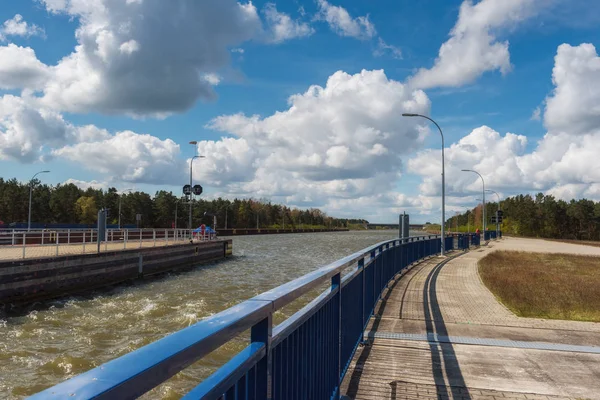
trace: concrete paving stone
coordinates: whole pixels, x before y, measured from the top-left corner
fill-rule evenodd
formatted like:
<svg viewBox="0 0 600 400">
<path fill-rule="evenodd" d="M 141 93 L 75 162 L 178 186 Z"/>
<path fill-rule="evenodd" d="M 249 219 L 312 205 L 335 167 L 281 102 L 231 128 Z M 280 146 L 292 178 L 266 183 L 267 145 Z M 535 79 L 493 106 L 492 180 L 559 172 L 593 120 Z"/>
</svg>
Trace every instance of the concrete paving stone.
<svg viewBox="0 0 600 400">
<path fill-rule="evenodd" d="M 504 347 L 492 348 L 475 344 L 411 343 L 407 340 L 387 339 L 375 339 L 372 345 L 357 352 L 342 386 L 343 393 L 353 379 L 354 398 L 361 398 L 362 388 L 389 387 L 390 382 L 397 382 L 398 395 L 403 385 L 414 384 L 418 395 L 442 397 L 496 399 L 568 399 L 579 398 L 600 399 L 600 355 Z M 418 334 L 433 332 L 441 336 L 461 336 L 486 339 L 499 339 L 593 346 L 600 346 L 600 323 L 519 318 L 500 303 L 482 283 L 477 271 L 477 262 L 492 251 L 509 250 L 600 255 L 600 248 L 530 239 L 507 238 L 451 259 L 445 265 L 438 267 L 439 258 L 433 258 L 413 266 L 390 290 L 375 309 L 381 317 L 370 321 L 366 331 L 366 336 L 373 331 Z M 439 381 L 452 386 L 454 391 L 439 385 Z"/>
</svg>

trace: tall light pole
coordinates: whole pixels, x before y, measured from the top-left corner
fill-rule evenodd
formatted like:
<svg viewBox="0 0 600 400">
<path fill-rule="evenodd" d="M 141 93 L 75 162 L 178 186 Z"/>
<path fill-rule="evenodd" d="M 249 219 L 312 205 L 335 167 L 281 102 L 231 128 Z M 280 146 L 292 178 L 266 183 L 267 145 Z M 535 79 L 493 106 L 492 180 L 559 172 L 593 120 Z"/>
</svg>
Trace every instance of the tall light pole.
<svg viewBox="0 0 600 400">
<path fill-rule="evenodd" d="M 119 194 L 119 200 L 118 219 L 118 228 L 120 231 L 121 227 L 121 207 L 122 195 L 126 193 L 126 192 L 130 192 L 134 189 L 126 189 Z"/>
<path fill-rule="evenodd" d="M 30 183 L 29 203 L 28 220 L 28 229 L 26 230 L 30 231 L 31 225 L 31 217 L 32 199 L 32 195 L 33 181 L 38 174 L 47 173 L 51 172 L 47 170 L 38 172 L 31 178 Z"/>
<path fill-rule="evenodd" d="M 192 232 L 191 234 L 192 228 L 192 194 L 190 194 L 189 211 L 189 218 L 188 225 L 190 232 L 190 238 L 192 234 Z M 191 158 L 190 163 L 190 190 L 192 186 L 192 181 L 193 163 L 194 159 L 199 158 L 204 158 L 204 156 L 196 155 L 195 155 Z M 190 141 L 189 144 L 192 145 L 196 146 L 197 145 L 197 141 Z"/>
<path fill-rule="evenodd" d="M 483 228 L 484 236 L 485 238 L 486 226 L 486 211 L 485 194 L 486 190 L 485 187 L 485 183 L 484 179 L 481 174 L 476 171 L 473 170 L 463 169 L 462 172 L 472 172 L 476 174 L 481 178 L 483 186 L 483 190 L 482 191 L 483 195 L 482 199 L 483 205 L 483 211 L 482 215 L 483 223 Z"/>
<path fill-rule="evenodd" d="M 444 138 L 443 133 L 440 127 L 434 120 L 429 117 L 420 114 L 408 113 L 401 114 L 405 117 L 419 117 L 424 118 L 434 123 L 438 129 L 440 133 L 442 141 L 442 212 L 441 235 L 441 255 L 443 256 L 445 252 L 444 246 L 445 240 L 445 177 L 445 172 L 444 149 Z"/>
</svg>

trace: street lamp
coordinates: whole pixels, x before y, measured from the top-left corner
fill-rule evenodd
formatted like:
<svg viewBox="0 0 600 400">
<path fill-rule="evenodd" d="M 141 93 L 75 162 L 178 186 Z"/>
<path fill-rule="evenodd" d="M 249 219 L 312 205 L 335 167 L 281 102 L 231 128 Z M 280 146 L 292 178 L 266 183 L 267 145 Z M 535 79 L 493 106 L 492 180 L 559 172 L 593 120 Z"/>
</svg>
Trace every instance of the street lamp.
<svg viewBox="0 0 600 400">
<path fill-rule="evenodd" d="M 419 117 L 424 118 L 434 123 L 438 129 L 440 133 L 442 141 L 442 212 L 441 235 L 441 255 L 443 256 L 445 252 L 444 246 L 445 238 L 445 228 L 444 230 L 445 222 L 445 173 L 444 150 L 444 138 L 443 133 L 440 127 L 434 120 L 429 117 L 420 114 L 408 113 L 403 113 L 402 116 L 407 117 Z"/>
<path fill-rule="evenodd" d="M 482 189 L 483 197 L 483 201 L 482 199 L 483 205 L 483 211 L 482 215 L 483 223 L 483 231 L 485 236 L 486 228 L 486 216 L 485 195 L 485 191 L 486 193 L 485 187 L 485 183 L 484 179 L 481 174 L 476 171 L 467 169 L 463 169 L 462 172 L 472 172 L 476 174 L 481 178 L 483 186 L 483 191 Z"/>
<path fill-rule="evenodd" d="M 119 201 L 118 220 L 118 228 L 120 231 L 121 227 L 121 207 L 122 195 L 126 193 L 126 192 L 130 192 L 134 189 L 129 188 L 131 189 L 126 189 L 119 194 Z"/>
<path fill-rule="evenodd" d="M 44 173 L 48 173 L 51 171 L 46 170 L 38 172 L 31 178 L 30 183 L 29 203 L 28 222 L 28 229 L 26 230 L 30 231 L 31 225 L 31 217 L 32 199 L 32 195 L 33 181 L 38 174 Z"/>
<path fill-rule="evenodd" d="M 190 193 L 189 212 L 189 219 L 188 223 L 190 232 L 190 236 L 191 238 L 192 224 L 192 196 Z M 192 179 L 193 163 L 194 159 L 199 158 L 205 158 L 205 156 L 197 155 L 195 155 L 191 158 L 190 163 L 190 190 L 192 186 Z M 196 141 L 190 141 L 189 144 L 192 145 L 196 146 L 198 142 Z"/>
</svg>

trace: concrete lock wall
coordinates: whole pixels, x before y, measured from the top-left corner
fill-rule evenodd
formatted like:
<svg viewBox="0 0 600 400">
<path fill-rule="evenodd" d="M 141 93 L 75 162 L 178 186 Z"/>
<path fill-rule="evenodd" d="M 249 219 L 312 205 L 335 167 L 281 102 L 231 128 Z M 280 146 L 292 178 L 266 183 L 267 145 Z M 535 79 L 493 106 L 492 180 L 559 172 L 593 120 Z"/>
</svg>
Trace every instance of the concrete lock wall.
<svg viewBox="0 0 600 400">
<path fill-rule="evenodd" d="M 179 268 L 224 259 L 232 254 L 232 242 L 231 239 L 197 243 L 188 243 L 169 246 L 105 252 L 98 254 L 72 255 L 50 258 L 0 262 L 0 304 L 18 304 L 58 297 L 71 293 L 83 291 L 173 270 Z"/>
</svg>

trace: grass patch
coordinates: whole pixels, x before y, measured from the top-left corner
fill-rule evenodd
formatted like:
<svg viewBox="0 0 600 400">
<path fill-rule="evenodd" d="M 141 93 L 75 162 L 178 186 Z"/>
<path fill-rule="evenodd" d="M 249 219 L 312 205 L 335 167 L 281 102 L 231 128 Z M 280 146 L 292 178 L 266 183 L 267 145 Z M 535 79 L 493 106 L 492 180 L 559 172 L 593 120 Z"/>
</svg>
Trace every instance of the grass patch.
<svg viewBox="0 0 600 400">
<path fill-rule="evenodd" d="M 498 299 L 518 316 L 527 317 L 600 322 L 600 257 L 560 254 L 531 253 L 508 251 L 496 251 L 479 260 L 479 273 L 484 283 Z"/>
</svg>

